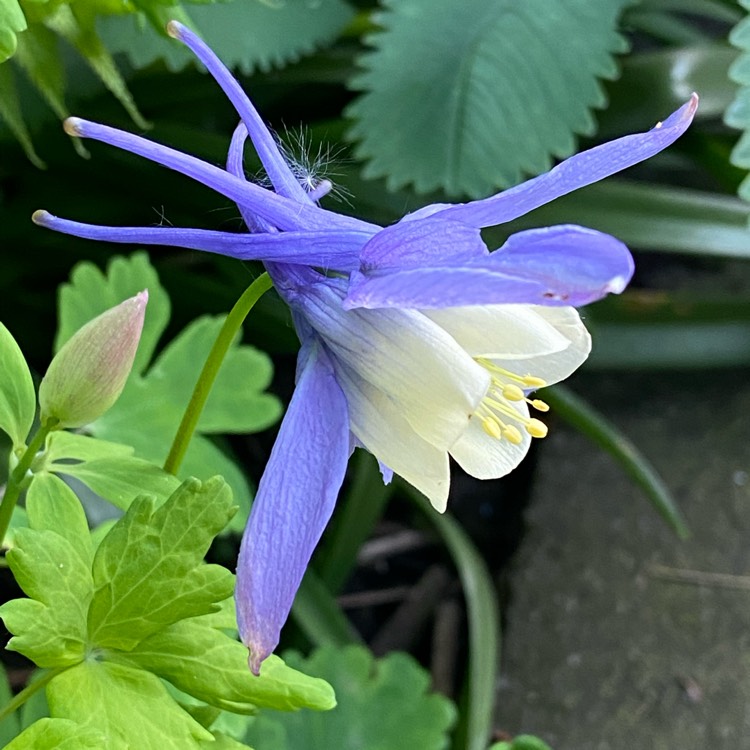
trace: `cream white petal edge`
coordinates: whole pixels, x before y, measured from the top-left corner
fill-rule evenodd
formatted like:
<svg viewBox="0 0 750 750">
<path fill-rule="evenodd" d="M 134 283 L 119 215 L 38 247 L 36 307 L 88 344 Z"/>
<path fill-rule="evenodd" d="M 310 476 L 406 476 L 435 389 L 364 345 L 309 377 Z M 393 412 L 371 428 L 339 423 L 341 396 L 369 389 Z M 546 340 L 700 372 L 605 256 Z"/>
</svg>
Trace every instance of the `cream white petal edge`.
<svg viewBox="0 0 750 750">
<path fill-rule="evenodd" d="M 425 311 L 424 314 L 439 325 L 455 339 L 470 356 L 498 359 L 515 359 L 546 355 L 566 349 L 569 345 L 569 338 L 537 312 L 537 308 L 529 305 L 514 304 L 461 307 Z"/>
<path fill-rule="evenodd" d="M 445 512 L 450 484 L 450 470 L 447 452 L 436 448 L 418 436 L 390 399 L 382 392 L 345 366 L 338 364 L 337 369 L 337 378 L 347 398 L 351 430 L 364 447 L 380 461 L 424 494 L 437 511 Z"/>
<path fill-rule="evenodd" d="M 470 422 L 469 427 L 450 449 L 450 454 L 467 473 L 479 479 L 494 479 L 504 476 L 513 470 L 523 459 L 528 451 L 531 441 L 530 435 L 519 425 L 522 441 L 518 446 L 505 439 L 497 439 L 488 435 L 481 426 L 481 420 L 475 417 Z M 518 402 L 513 405 L 521 417 L 528 417 L 528 411 L 525 403 Z"/>
</svg>

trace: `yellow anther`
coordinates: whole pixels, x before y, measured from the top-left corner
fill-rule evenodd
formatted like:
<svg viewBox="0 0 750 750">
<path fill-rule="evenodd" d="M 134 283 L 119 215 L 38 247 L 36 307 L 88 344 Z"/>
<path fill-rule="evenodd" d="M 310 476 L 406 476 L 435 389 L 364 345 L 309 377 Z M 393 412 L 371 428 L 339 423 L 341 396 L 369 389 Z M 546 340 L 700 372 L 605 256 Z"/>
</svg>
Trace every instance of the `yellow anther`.
<svg viewBox="0 0 750 750">
<path fill-rule="evenodd" d="M 544 438 L 547 434 L 548 430 L 546 425 L 538 419 L 532 418 L 525 424 L 525 429 L 532 437 L 539 438 Z"/>
<path fill-rule="evenodd" d="M 522 443 L 522 436 L 519 430 L 515 426 L 511 425 L 507 425 L 503 430 L 502 435 L 510 442 L 517 445 Z"/>
<path fill-rule="evenodd" d="M 524 384 L 531 388 L 539 388 L 547 386 L 547 382 L 541 378 L 534 376 L 530 375 L 526 375 L 521 379 Z"/>
<path fill-rule="evenodd" d="M 547 412 L 550 408 L 547 403 L 540 399 L 529 400 L 528 402 L 532 407 L 539 411 L 543 412 Z"/>
<path fill-rule="evenodd" d="M 503 434 L 499 422 L 493 417 L 486 417 L 482 419 L 482 428 L 489 436 L 496 439 L 500 439 Z"/>
<path fill-rule="evenodd" d="M 507 399 L 511 401 L 521 401 L 525 399 L 525 394 L 521 388 L 514 384 L 506 384 L 502 386 L 502 395 Z"/>
</svg>

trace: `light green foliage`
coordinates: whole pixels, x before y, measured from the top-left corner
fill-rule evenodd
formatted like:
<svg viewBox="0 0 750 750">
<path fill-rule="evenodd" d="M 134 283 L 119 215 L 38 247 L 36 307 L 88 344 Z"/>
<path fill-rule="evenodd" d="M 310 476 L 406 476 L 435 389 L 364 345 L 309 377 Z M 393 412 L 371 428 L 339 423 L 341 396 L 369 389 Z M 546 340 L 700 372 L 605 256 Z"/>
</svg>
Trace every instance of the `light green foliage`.
<svg viewBox="0 0 750 750">
<path fill-rule="evenodd" d="M 16 449 L 22 447 L 33 422 L 36 406 L 36 398 L 32 378 L 25 360 L 17 344 L 8 330 L 0 322 L 0 360 L 2 367 L 0 374 L 0 429 L 7 433 Z"/>
<path fill-rule="evenodd" d="M 202 484 L 196 480 L 187 480 L 158 510 L 150 497 L 137 498 L 131 505 L 121 523 L 116 524 L 98 547 L 93 564 L 94 594 L 88 617 L 89 634 L 92 641 L 101 646 L 130 650 L 146 637 L 179 620 L 214 611 L 216 603 L 232 595 L 234 584 L 233 576 L 227 569 L 217 565 L 201 564 L 212 540 L 227 524 L 234 512 L 231 493 L 223 480 L 217 477 Z"/>
<path fill-rule="evenodd" d="M 90 569 L 93 558 L 93 548 L 89 533 L 87 520 L 81 504 L 73 491 L 58 477 L 52 474 L 43 473 L 36 476 L 28 490 L 26 498 L 26 508 L 29 525 L 36 530 L 46 529 L 55 532 L 66 539 L 84 566 Z"/>
<path fill-rule="evenodd" d="M 202 562 L 213 537 L 227 524 L 234 510 L 230 490 L 219 476 L 203 483 L 188 479 L 159 509 L 149 497 L 138 498 L 94 548 L 81 510 L 69 489 L 54 475 L 44 473 L 36 478 L 28 497 L 29 528 L 18 531 L 17 547 L 8 552 L 8 563 L 28 598 L 12 600 L 0 608 L 0 615 L 13 635 L 8 647 L 26 655 L 41 666 L 63 668 L 46 687 L 51 720 L 37 721 L 15 740 L 17 748 L 71 747 L 144 748 L 246 748 L 222 734 L 215 736 L 190 715 L 216 717 L 217 707 L 249 713 L 258 705 L 290 710 L 301 707 L 326 709 L 336 704 L 332 689 L 323 680 L 298 673 L 271 656 L 258 679 L 249 672 L 246 649 L 234 639 L 233 576 L 227 569 Z M 173 698 L 160 678 L 164 678 L 199 703 L 188 712 Z"/>
<path fill-rule="evenodd" d="M 571 155 L 576 145 L 575 134 L 593 135 L 596 126 L 590 109 L 605 106 L 605 95 L 598 79 L 616 77 L 617 67 L 612 54 L 625 51 L 626 43 L 617 30 L 618 15 L 629 0 L 524 0 L 471 0 L 459 3 L 449 0 L 385 0 L 386 10 L 375 18 L 383 31 L 367 39 L 376 49 L 364 57 L 365 72 L 353 81 L 353 87 L 366 92 L 346 112 L 356 120 L 348 135 L 359 142 L 356 155 L 369 161 L 363 174 L 368 177 L 385 177 L 391 190 L 410 183 L 421 193 L 441 188 L 449 193 L 477 197 L 550 168 L 551 158 Z"/>
<path fill-rule="evenodd" d="M 298 60 L 302 56 L 331 41 L 353 16 L 352 8 L 342 0 L 318 0 L 312 3 L 307 0 L 288 0 L 279 3 L 262 0 L 238 0 L 214 5 L 196 5 L 191 7 L 189 13 L 192 24 L 229 67 L 237 68 L 247 75 L 255 69 L 265 70 Z M 194 59 L 191 53 L 181 44 L 160 34 L 136 16 L 109 16 L 98 26 L 110 51 L 125 53 L 134 67 L 142 68 L 159 59 L 163 60 L 171 70 L 179 70 Z"/>
<path fill-rule="evenodd" d="M 74 477 L 99 496 L 107 500 L 124 511 L 138 494 L 150 494 L 160 503 L 167 499 L 179 486 L 179 480 L 151 462 L 133 456 L 134 449 L 129 446 L 90 437 L 85 435 L 63 431 L 52 432 L 46 442 L 46 448 L 42 465 L 38 467 L 31 485 L 32 488 L 45 477 L 63 475 Z"/>
<path fill-rule="evenodd" d="M 23 12 L 18 4 L 17 0 L 0 0 L 0 62 L 3 62 L 13 55 L 16 49 L 17 41 L 17 33 L 25 30 L 27 26 Z"/>
<path fill-rule="evenodd" d="M 750 15 L 746 15 L 734 28 L 729 37 L 730 42 L 742 52 L 730 68 L 729 76 L 739 86 L 735 99 L 726 111 L 724 119 L 728 125 L 743 131 L 731 154 L 731 163 L 745 170 L 750 170 Z M 742 181 L 738 191 L 739 195 L 746 200 L 750 200 L 750 175 Z M 750 11 L 750 0 L 739 0 L 739 4 L 746 10 Z"/>
<path fill-rule="evenodd" d="M 197 319 L 172 341 L 149 367 L 156 345 L 169 320 L 170 302 L 144 252 L 126 258 L 116 257 L 109 265 L 105 275 L 91 263 L 80 263 L 73 271 L 70 283 L 61 287 L 59 309 L 59 329 L 55 344 L 58 348 L 82 325 L 112 304 L 145 288 L 149 289 L 149 302 L 139 350 L 130 378 L 118 402 L 87 429 L 97 437 L 135 446 L 137 456 L 158 464 L 164 461 L 200 371 L 221 326 L 222 319 L 205 316 Z M 242 530 L 252 496 L 247 482 L 231 460 L 201 433 L 252 432 L 266 428 L 278 419 L 282 409 L 277 399 L 264 391 L 272 377 L 271 361 L 263 352 L 237 343 L 229 351 L 218 376 L 180 471 L 180 477 L 195 476 L 205 478 L 217 473 L 225 477 L 241 510 L 233 527 Z"/>
<path fill-rule="evenodd" d="M 83 564 L 78 551 L 66 538 L 48 529 L 21 529 L 16 532 L 15 547 L 6 554 L 9 565 L 19 585 L 29 598 L 11 600 L 0 607 L 0 614 L 7 628 L 14 636 L 6 647 L 23 654 L 42 667 L 55 667 L 76 664 L 84 657 L 87 642 L 86 623 L 88 606 L 93 594 L 92 570 Z"/>
<path fill-rule="evenodd" d="M 4 748 L 7 750 L 101 750 L 105 745 L 106 739 L 104 735 L 95 729 L 84 729 L 76 722 L 68 719 L 50 718 L 43 718 L 30 726 Z"/>
<path fill-rule="evenodd" d="M 322 680 L 307 676 L 286 666 L 280 658 L 272 655 L 262 664 L 262 679 L 248 679 L 247 652 L 244 646 L 219 628 L 207 626 L 202 617 L 179 621 L 148 638 L 127 654 L 127 661 L 158 674 L 181 690 L 214 706 L 237 713 L 254 713 L 257 706 L 290 710 L 301 706 L 326 711 L 336 705 L 332 688 Z"/>
<path fill-rule="evenodd" d="M 530 735 L 518 735 L 511 741 L 504 741 L 499 743 L 493 744 L 489 750 L 552 750 L 547 744 L 538 738 Z"/>
<path fill-rule="evenodd" d="M 441 695 L 429 693 L 430 676 L 409 655 L 395 652 L 376 662 L 367 648 L 351 645 L 343 649 L 328 647 L 318 650 L 307 660 L 295 655 L 286 655 L 287 663 L 326 680 L 335 688 L 339 704 L 336 709 L 325 714 L 280 714 L 265 712 L 252 722 L 245 741 L 264 750 L 329 750 L 333 748 L 357 748 L 364 750 L 434 750 L 448 747 L 448 733 L 455 720 L 456 712 L 452 703 Z"/>
<path fill-rule="evenodd" d="M 86 661 L 54 678 L 46 688 L 51 714 L 69 718 L 90 729 L 98 730 L 107 740 L 103 746 L 111 750 L 129 750 L 134 747 L 143 750 L 187 750 L 200 747 L 199 740 L 212 740 L 212 735 L 170 699 L 165 687 L 155 675 L 145 671 L 110 662 Z"/>
</svg>

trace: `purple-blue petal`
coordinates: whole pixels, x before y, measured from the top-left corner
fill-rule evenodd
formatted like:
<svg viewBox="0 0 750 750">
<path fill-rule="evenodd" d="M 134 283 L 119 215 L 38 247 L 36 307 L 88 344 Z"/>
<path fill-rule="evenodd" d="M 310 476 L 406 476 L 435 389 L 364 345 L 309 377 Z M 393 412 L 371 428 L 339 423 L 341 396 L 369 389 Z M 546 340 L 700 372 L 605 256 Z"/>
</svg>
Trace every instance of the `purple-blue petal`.
<svg viewBox="0 0 750 750">
<path fill-rule="evenodd" d="M 626 246 L 609 235 L 574 225 L 563 225 L 530 230 L 515 234 L 498 250 L 481 259 L 462 263 L 436 263 L 430 266 L 367 273 L 353 272 L 343 305 L 347 310 L 358 307 L 373 308 L 393 307 L 425 309 L 475 305 L 517 303 L 556 306 L 564 305 L 579 306 L 595 301 L 608 293 L 619 293 L 624 289 L 633 272 L 633 260 Z"/>
<path fill-rule="evenodd" d="M 357 268 L 360 249 L 369 240 L 369 234 L 350 230 L 343 230 L 260 233 L 235 233 L 197 229 L 169 227 L 110 227 L 76 222 L 56 217 L 45 211 L 36 211 L 32 217 L 34 222 L 43 227 L 82 238 L 117 243 L 173 246 L 219 254 L 243 260 L 258 260 L 308 265 L 347 272 Z"/>
<path fill-rule="evenodd" d="M 346 400 L 322 345 L 316 342 L 304 348 L 306 360 L 260 484 L 243 537 L 238 561 L 235 597 L 240 638 L 249 650 L 249 666 L 258 675 L 262 661 L 277 647 L 281 629 L 287 618 L 297 590 L 314 549 L 333 511 L 337 495 L 344 478 L 349 452 L 349 426 Z"/>
<path fill-rule="evenodd" d="M 698 106 L 698 97 L 694 93 L 690 100 L 663 122 L 647 132 L 625 136 L 572 156 L 548 172 L 494 196 L 464 204 L 454 205 L 433 213 L 432 216 L 459 221 L 477 227 L 488 227 L 512 220 L 559 197 L 618 172 L 653 156 L 674 142 L 688 127 Z"/>
<path fill-rule="evenodd" d="M 303 204 L 272 192 L 197 158 L 133 134 L 103 125 L 76 118 L 68 118 L 64 125 L 69 135 L 97 140 L 138 155 L 188 176 L 252 211 L 279 229 L 286 230 L 354 229 L 373 233 L 378 228 L 366 222 L 322 209 L 312 204 Z"/>
<path fill-rule="evenodd" d="M 362 249 L 360 257 L 361 266 L 360 270 L 364 273 L 392 268 L 399 269 L 436 265 L 443 261 L 454 263 L 472 260 L 487 256 L 488 250 L 481 236 L 479 229 L 454 221 L 435 219 L 427 219 L 420 221 L 412 221 L 404 222 L 385 228 L 372 237 Z"/>
<path fill-rule="evenodd" d="M 168 33 L 185 44 L 205 66 L 230 100 L 245 124 L 263 166 L 277 193 L 303 203 L 312 203 L 304 189 L 297 180 L 281 153 L 275 140 L 252 103 L 236 80 L 211 49 L 192 31 L 177 21 L 171 21 L 167 26 Z"/>
</svg>

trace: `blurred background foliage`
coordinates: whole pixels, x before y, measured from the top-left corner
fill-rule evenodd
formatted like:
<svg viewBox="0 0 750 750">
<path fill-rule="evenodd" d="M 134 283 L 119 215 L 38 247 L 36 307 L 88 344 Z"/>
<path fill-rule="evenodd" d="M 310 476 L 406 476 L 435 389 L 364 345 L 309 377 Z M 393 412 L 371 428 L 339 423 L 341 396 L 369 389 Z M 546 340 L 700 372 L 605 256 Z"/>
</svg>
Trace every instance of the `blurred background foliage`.
<svg viewBox="0 0 750 750">
<path fill-rule="evenodd" d="M 339 210 L 386 224 L 427 203 L 484 196 L 549 168 L 557 160 L 603 140 L 654 126 L 697 90 L 702 100 L 693 128 L 668 151 L 624 174 L 577 192 L 485 235 L 492 248 L 517 229 L 553 223 L 578 223 L 612 233 L 629 244 L 638 260 L 635 282 L 623 295 L 602 301 L 583 313 L 596 341 L 588 371 L 655 370 L 663 373 L 750 365 L 750 239 L 747 171 L 750 167 L 750 0 L 528 0 L 521 5 L 513 0 L 383 0 L 239 0 L 178 5 L 164 0 L 0 0 L 0 249 L 0 315 L 32 363 L 42 372 L 52 352 L 57 288 L 77 262 L 88 259 L 101 267 L 122 250 L 63 236 L 34 227 L 29 216 L 39 207 L 74 220 L 117 225 L 166 224 L 242 230 L 236 208 L 206 189 L 158 167 L 94 142 L 84 147 L 64 135 L 59 120 L 70 113 L 139 132 L 215 163 L 222 163 L 237 116 L 216 85 L 164 31 L 166 20 L 177 17 L 197 29 L 236 73 L 293 158 L 337 187 L 325 201 Z M 358 639 L 333 602 L 392 495 L 369 462 L 356 461 L 344 499 L 295 608 L 301 632 L 289 641 L 341 645 Z M 485 563 L 459 525 L 449 518 L 424 517 L 450 551 L 464 586 L 471 654 L 456 747 L 486 748 L 498 645 L 494 595 Z M 260 270 L 252 265 L 186 251 L 157 249 L 149 253 L 173 306 L 161 347 L 199 315 L 225 313 Z M 678 510 L 646 459 L 589 405 L 561 389 L 549 397 L 557 412 L 615 456 L 676 531 L 685 533 Z M 297 343 L 286 309 L 273 295 L 264 297 L 246 326 L 245 340 L 272 355 L 276 368 L 273 390 L 284 399 L 290 394 Z M 252 485 L 260 475 L 273 436 L 234 440 L 234 449 Z M 523 484 L 530 468 L 511 481 Z M 250 154 L 248 172 L 260 170 Z"/>
</svg>

